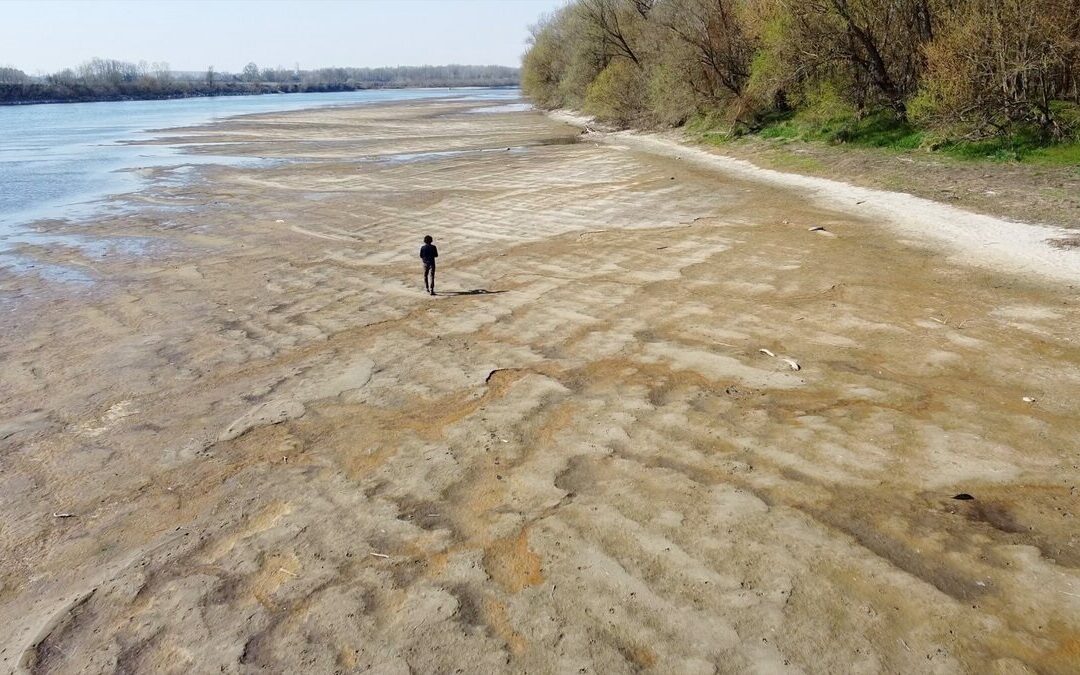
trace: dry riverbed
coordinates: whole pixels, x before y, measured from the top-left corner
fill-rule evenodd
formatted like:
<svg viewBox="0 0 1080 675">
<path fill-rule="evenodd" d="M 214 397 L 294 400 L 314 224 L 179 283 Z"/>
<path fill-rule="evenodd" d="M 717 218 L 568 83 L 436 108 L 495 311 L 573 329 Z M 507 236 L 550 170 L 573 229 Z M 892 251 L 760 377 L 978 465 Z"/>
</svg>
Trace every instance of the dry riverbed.
<svg viewBox="0 0 1080 675">
<path fill-rule="evenodd" d="M 654 149 L 632 139 L 579 138 L 579 129 L 532 112 L 470 113 L 468 103 L 427 102 L 254 116 L 177 132 L 167 142 L 271 160 L 256 166 L 153 172 L 150 187 L 90 224 L 44 223 L 50 233 L 79 232 L 117 245 L 104 253 L 59 246 L 23 248 L 34 267 L 0 273 L 0 672 L 866 672 L 1075 672 L 1080 665 L 1080 303 L 1071 271 L 1080 250 L 1055 249 L 1054 275 L 1024 274 L 918 236 L 890 201 L 871 210 Z M 425 233 L 440 245 L 439 297 L 424 296 L 416 251 Z"/>
</svg>

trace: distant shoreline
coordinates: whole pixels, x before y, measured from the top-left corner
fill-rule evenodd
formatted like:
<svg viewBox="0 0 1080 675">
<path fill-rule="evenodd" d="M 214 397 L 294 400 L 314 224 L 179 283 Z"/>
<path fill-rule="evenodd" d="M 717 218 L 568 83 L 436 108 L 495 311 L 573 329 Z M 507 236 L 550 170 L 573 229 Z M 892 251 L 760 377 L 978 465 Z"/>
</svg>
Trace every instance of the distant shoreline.
<svg viewBox="0 0 1080 675">
<path fill-rule="evenodd" d="M 150 92 L 134 94 L 120 92 L 83 94 L 76 91 L 69 96 L 35 97 L 19 97 L 18 92 L 9 99 L 5 88 L 23 87 L 29 89 L 39 88 L 46 89 L 48 85 L 0 85 L 0 106 L 46 105 L 51 104 L 167 100 L 231 96 L 255 96 L 279 94 L 298 94 L 337 93 L 355 91 L 410 89 L 459 89 L 472 88 L 511 89 L 520 86 L 517 82 L 502 81 L 494 83 L 476 82 L 433 83 L 420 85 L 412 84 L 396 84 L 374 85 L 367 83 L 355 85 L 336 84 L 332 85 L 299 85 L 233 86 L 240 83 L 231 83 L 209 91 L 174 91 L 157 94 Z"/>
</svg>

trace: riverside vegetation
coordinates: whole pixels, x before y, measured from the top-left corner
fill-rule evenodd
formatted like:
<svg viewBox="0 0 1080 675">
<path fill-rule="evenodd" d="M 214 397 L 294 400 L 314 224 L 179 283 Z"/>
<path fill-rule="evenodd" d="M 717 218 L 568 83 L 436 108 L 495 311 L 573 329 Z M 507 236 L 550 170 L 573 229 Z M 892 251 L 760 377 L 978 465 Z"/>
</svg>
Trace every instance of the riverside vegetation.
<svg viewBox="0 0 1080 675">
<path fill-rule="evenodd" d="M 519 77 L 518 68 L 486 65 L 405 66 L 374 68 L 346 68 L 340 67 L 303 70 L 299 68 L 260 68 L 254 63 L 247 64 L 239 74 L 217 72 L 212 65 L 205 72 L 181 73 L 172 71 L 166 63 L 132 63 L 110 59 L 94 58 L 73 69 L 69 68 L 43 77 L 32 77 L 17 68 L 0 67 L 0 104 L 179 98 L 197 96 L 316 92 L 333 92 L 383 88 L 473 86 L 517 86 Z"/>
<path fill-rule="evenodd" d="M 618 126 L 686 126 L 708 140 L 719 141 L 746 134 L 858 144 L 903 150 L 924 147 L 957 156 L 1046 161 L 1059 164 L 1080 164 L 1080 0 L 576 0 L 534 25 L 531 43 L 523 61 L 522 88 L 539 106 L 578 108 Z"/>
</svg>

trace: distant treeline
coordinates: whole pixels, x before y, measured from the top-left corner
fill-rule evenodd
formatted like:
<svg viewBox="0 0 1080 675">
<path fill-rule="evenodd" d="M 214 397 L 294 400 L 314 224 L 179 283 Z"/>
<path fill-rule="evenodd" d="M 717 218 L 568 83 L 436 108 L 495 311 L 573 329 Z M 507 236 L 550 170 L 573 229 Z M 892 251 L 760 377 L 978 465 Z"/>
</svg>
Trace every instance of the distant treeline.
<svg viewBox="0 0 1080 675">
<path fill-rule="evenodd" d="M 977 139 L 1017 133 L 1035 133 L 1054 141 L 1080 138 L 1080 0 L 574 0 L 533 28 L 533 39 L 523 62 L 522 87 L 540 106 L 578 108 L 621 125 L 676 125 L 704 117 L 729 132 L 751 131 L 784 114 L 823 120 L 883 115 L 919 130 L 930 130 L 944 138 Z"/>
<path fill-rule="evenodd" d="M 0 104 L 12 104 L 178 98 L 185 97 L 250 94 L 347 91 L 382 88 L 491 86 L 516 86 L 519 81 L 519 69 L 510 67 L 466 65 L 385 67 L 377 68 L 326 68 L 311 70 L 280 68 L 261 69 L 251 62 L 238 74 L 217 72 L 212 66 L 203 72 L 187 73 L 171 71 L 167 64 L 130 63 L 107 59 L 93 59 L 74 69 L 67 69 L 42 77 L 32 77 L 17 69 L 8 67 L 0 68 Z"/>
</svg>

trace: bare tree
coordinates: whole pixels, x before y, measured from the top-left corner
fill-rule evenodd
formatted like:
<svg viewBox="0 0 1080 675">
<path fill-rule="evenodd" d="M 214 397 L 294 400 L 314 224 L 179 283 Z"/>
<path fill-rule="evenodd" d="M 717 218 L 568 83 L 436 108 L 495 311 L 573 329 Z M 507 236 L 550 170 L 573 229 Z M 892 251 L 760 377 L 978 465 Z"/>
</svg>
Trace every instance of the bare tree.
<svg viewBox="0 0 1080 675">
<path fill-rule="evenodd" d="M 739 15 L 738 0 L 670 0 L 664 7 L 663 15 L 658 15 L 658 21 L 680 40 L 693 48 L 700 68 L 700 77 L 694 77 L 693 87 L 706 97 L 712 99 L 721 98 L 721 90 L 725 90 L 728 95 L 742 96 L 750 77 L 750 68 L 756 47 L 755 43 L 745 30 Z M 703 80 L 700 85 L 695 80 Z"/>
<path fill-rule="evenodd" d="M 632 44 L 633 39 L 632 28 L 635 18 L 641 20 L 643 16 L 637 4 L 631 0 L 581 0 L 586 15 L 590 20 L 610 56 L 627 58 L 639 67 L 642 61 Z"/>
<path fill-rule="evenodd" d="M 260 72 L 258 67 L 254 62 L 250 62 L 243 68 L 242 75 L 242 80 L 249 82 L 256 82 L 260 80 Z"/>
<path fill-rule="evenodd" d="M 9 67 L 0 67 L 0 84 L 24 84 L 29 82 L 30 78 L 22 71 L 16 68 L 8 66 Z"/>
<path fill-rule="evenodd" d="M 1060 113 L 1066 100 L 1080 106 L 1080 0 L 968 0 L 950 13 L 949 19 L 927 51 L 929 66 L 919 112 L 931 121 L 950 126 L 972 138 L 1009 132 L 1016 124 L 1037 127 L 1047 136 L 1060 139 L 1080 133 L 1079 123 L 1068 124 Z"/>
<path fill-rule="evenodd" d="M 902 117 L 906 117 L 908 100 L 916 91 L 925 68 L 925 47 L 934 32 L 934 0 L 777 0 L 784 13 L 791 20 L 783 44 L 790 72 L 800 77 L 818 77 L 846 68 L 854 98 L 860 107 L 880 100 Z"/>
</svg>

